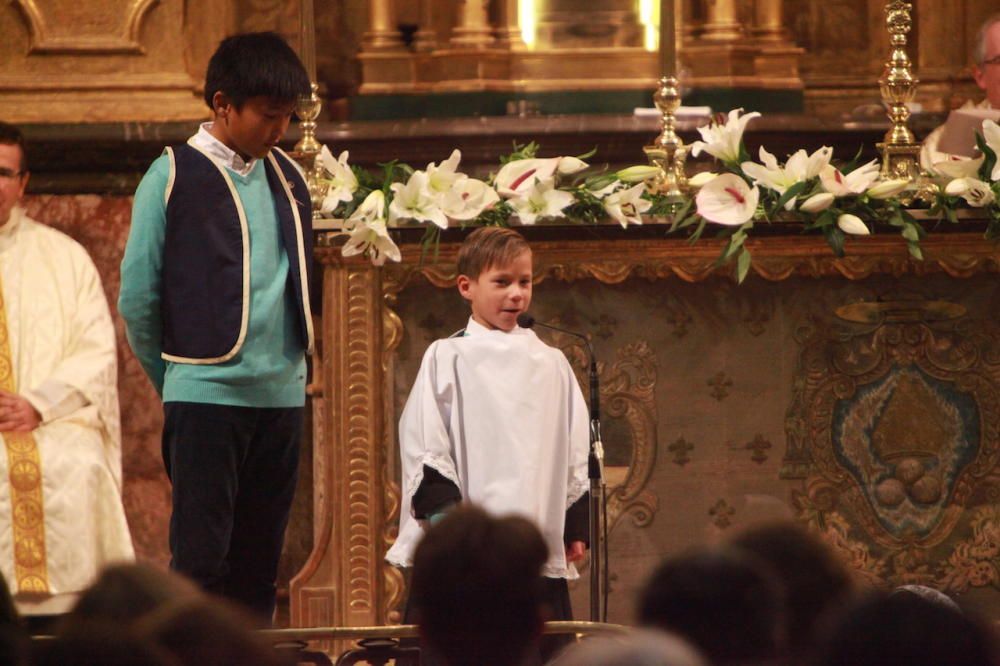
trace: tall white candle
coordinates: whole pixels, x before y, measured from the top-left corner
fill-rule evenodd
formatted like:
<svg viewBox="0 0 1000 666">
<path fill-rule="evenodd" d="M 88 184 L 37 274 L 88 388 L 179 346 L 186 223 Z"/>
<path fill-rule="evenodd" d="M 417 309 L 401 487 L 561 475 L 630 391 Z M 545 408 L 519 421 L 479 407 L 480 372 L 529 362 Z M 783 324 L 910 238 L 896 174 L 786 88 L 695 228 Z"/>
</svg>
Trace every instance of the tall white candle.
<svg viewBox="0 0 1000 666">
<path fill-rule="evenodd" d="M 660 0 L 660 42 L 659 47 L 661 76 L 676 76 L 677 70 L 677 58 L 676 45 L 675 0 Z"/>
<path fill-rule="evenodd" d="M 316 82 L 316 57 L 314 11 L 313 0 L 300 0 L 300 56 L 311 82 Z"/>
</svg>

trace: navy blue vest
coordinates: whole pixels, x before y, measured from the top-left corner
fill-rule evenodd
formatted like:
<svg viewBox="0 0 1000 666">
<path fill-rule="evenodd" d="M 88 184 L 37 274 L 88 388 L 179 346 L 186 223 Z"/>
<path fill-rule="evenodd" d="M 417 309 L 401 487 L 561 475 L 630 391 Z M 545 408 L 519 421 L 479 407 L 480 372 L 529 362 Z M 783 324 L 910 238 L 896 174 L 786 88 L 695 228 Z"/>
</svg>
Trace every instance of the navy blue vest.
<svg viewBox="0 0 1000 666">
<path fill-rule="evenodd" d="M 226 170 L 190 144 L 166 149 L 172 161 L 167 190 L 166 222 L 161 279 L 162 357 L 169 361 L 199 364 L 221 363 L 234 357 L 243 345 L 249 320 L 250 288 L 250 253 L 248 228 L 236 190 Z M 313 332 L 308 288 L 312 270 L 312 216 L 307 185 L 287 155 L 275 149 L 262 159 L 280 225 L 282 242 L 289 261 L 288 281 L 297 307 L 303 348 L 312 352 Z"/>
</svg>

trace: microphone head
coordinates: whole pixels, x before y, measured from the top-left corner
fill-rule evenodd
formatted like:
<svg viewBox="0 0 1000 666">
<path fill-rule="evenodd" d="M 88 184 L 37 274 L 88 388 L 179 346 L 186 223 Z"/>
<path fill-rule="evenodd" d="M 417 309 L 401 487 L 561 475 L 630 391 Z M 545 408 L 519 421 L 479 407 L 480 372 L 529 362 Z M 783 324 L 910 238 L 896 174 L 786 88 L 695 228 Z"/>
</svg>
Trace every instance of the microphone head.
<svg viewBox="0 0 1000 666">
<path fill-rule="evenodd" d="M 521 312 L 517 317 L 517 325 L 523 328 L 532 328 L 536 322 L 535 318 L 526 312 Z"/>
</svg>

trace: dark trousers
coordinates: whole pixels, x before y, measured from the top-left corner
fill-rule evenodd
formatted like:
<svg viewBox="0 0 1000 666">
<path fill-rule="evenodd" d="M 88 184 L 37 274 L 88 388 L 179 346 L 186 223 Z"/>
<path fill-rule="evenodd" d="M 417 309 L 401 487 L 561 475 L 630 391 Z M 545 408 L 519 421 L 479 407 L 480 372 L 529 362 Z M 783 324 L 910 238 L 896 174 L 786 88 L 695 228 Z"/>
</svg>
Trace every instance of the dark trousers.
<svg viewBox="0 0 1000 666">
<path fill-rule="evenodd" d="M 296 483 L 299 449 L 302 432 L 303 408 L 256 408 L 181 402 L 164 403 L 163 459 L 172 485 L 172 511 L 169 533 L 171 568 L 191 578 L 208 591 L 242 603 L 269 623 L 274 612 L 277 570 Z"/>
</svg>

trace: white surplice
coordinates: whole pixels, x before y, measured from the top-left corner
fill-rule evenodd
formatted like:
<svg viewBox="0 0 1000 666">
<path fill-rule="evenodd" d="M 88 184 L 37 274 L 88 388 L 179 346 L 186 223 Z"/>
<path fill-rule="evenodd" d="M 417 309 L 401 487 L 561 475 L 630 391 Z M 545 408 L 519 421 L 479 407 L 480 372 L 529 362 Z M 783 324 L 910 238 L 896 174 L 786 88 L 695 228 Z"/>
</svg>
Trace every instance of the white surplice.
<svg viewBox="0 0 1000 666">
<path fill-rule="evenodd" d="M 106 564 L 135 559 L 122 501 L 121 443 L 117 389 L 117 357 L 114 329 L 97 270 L 84 248 L 63 233 L 32 220 L 16 207 L 7 223 L 0 228 L 0 266 L 11 356 L 17 392 L 27 398 L 41 414 L 42 423 L 33 433 L 41 460 L 48 584 L 53 598 L 87 588 Z M 16 594 L 10 487 L 7 450 L 0 433 L 0 571 Z"/>
<path fill-rule="evenodd" d="M 541 342 L 532 330 L 516 328 L 509 333 L 487 329 L 470 318 L 464 336 L 435 341 L 427 350 L 400 420 L 399 434 L 402 468 L 402 493 L 399 536 L 387 555 L 389 563 L 410 567 L 414 550 L 425 529 L 412 515 L 411 501 L 422 480 L 424 465 L 432 468 L 457 485 L 465 502 L 474 503 L 494 515 L 520 515 L 534 522 L 541 530 L 550 554 L 542 574 L 554 578 L 576 578 L 576 568 L 566 563 L 563 535 L 566 510 L 588 490 L 589 413 L 573 371 L 562 352 Z"/>
</svg>

